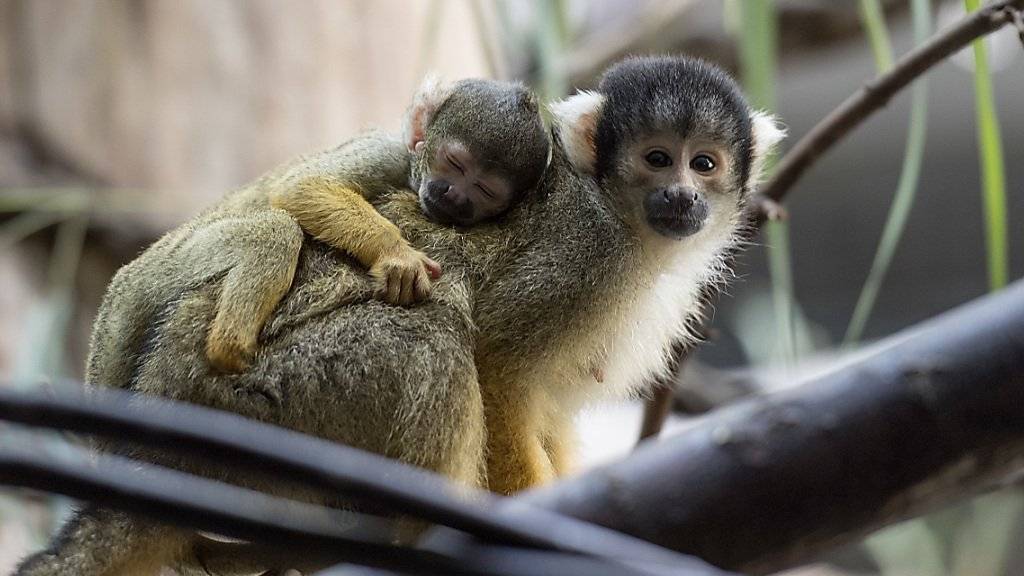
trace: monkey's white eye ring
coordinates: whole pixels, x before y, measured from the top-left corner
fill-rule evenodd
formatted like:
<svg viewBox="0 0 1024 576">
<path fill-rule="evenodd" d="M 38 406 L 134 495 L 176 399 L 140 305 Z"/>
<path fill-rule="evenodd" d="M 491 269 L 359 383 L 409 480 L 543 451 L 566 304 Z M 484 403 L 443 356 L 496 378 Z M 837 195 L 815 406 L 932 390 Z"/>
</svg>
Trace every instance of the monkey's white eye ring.
<svg viewBox="0 0 1024 576">
<path fill-rule="evenodd" d="M 694 170 L 701 173 L 708 173 L 713 171 L 716 167 L 714 159 L 710 156 L 706 154 L 700 154 L 691 159 L 690 163 L 690 167 Z"/>
<path fill-rule="evenodd" d="M 645 160 L 652 168 L 665 168 L 671 166 L 673 162 L 671 156 L 662 150 L 653 150 L 645 155 Z"/>
</svg>

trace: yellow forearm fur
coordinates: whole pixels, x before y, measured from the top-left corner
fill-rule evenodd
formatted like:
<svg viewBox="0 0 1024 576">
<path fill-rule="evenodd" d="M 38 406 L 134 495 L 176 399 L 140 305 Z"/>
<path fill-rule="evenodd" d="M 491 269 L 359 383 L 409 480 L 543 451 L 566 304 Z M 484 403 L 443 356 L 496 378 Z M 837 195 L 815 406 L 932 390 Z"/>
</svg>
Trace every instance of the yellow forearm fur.
<svg viewBox="0 0 1024 576">
<path fill-rule="evenodd" d="M 357 186 L 319 177 L 302 179 L 298 184 L 272 194 L 270 200 L 272 205 L 285 211 L 295 218 L 303 230 L 320 240 L 355 257 L 363 266 L 370 267 L 386 252 L 393 251 L 406 244 L 397 227 L 378 213 L 360 192 Z"/>
</svg>

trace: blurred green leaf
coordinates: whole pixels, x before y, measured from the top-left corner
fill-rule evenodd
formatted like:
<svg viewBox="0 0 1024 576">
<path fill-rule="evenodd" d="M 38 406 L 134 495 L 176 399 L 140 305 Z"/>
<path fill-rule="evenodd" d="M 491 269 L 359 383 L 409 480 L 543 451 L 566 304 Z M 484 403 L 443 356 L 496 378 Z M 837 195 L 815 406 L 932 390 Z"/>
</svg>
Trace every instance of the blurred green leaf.
<svg viewBox="0 0 1024 576">
<path fill-rule="evenodd" d="M 973 42 L 975 61 L 975 79 L 977 134 L 981 167 L 988 261 L 989 284 L 992 291 L 1003 287 L 1008 283 L 1009 270 L 1006 186 L 1003 151 L 984 37 Z M 967 11 L 978 10 L 979 0 L 964 0 Z"/>
<path fill-rule="evenodd" d="M 740 27 L 739 34 L 740 69 L 745 89 L 753 106 L 762 110 L 774 110 L 776 106 L 777 46 L 777 15 L 773 4 L 768 0 L 746 0 L 734 5 L 730 10 L 738 10 Z M 788 224 L 780 221 L 773 221 L 766 224 L 763 232 L 766 238 L 773 297 L 775 322 L 781 359 L 786 364 L 792 364 L 797 356 L 797 351 L 794 316 L 795 304 L 789 244 Z"/>
<path fill-rule="evenodd" d="M 844 338 L 844 345 L 851 345 L 859 341 L 872 311 L 882 284 L 903 233 L 916 195 L 924 153 L 927 119 L 927 83 L 922 78 L 913 85 L 911 114 L 906 147 L 897 188 L 869 274 L 861 291 Z M 861 4 L 865 27 L 868 29 L 879 73 L 883 73 L 892 67 L 893 57 L 880 6 L 877 0 L 862 0 Z M 928 0 L 913 0 L 911 5 L 915 44 L 922 44 L 931 34 L 931 8 Z"/>
<path fill-rule="evenodd" d="M 921 521 L 910 521 L 889 527 L 871 536 L 865 541 L 865 545 L 882 568 L 882 574 L 889 576 L 948 576 L 943 559 L 943 549 L 931 531 Z"/>
<path fill-rule="evenodd" d="M 538 18 L 537 55 L 540 78 L 539 88 L 542 98 L 549 100 L 564 97 L 569 89 L 568 80 L 561 65 L 561 60 L 569 41 L 569 32 L 565 0 L 536 0 L 536 17 Z"/>
<path fill-rule="evenodd" d="M 1019 545 L 1019 528 L 1024 512 L 1024 498 L 1019 490 L 1010 490 L 978 497 L 971 504 L 973 514 L 969 521 L 961 525 L 957 535 L 953 552 L 953 567 L 948 573 L 954 576 L 1013 576 L 1019 573 L 1007 565 L 1008 556 L 1015 545 Z"/>
<path fill-rule="evenodd" d="M 41 305 L 35 306 L 29 311 L 25 337 L 21 341 L 22 345 L 13 373 L 15 382 L 34 382 L 41 378 L 51 381 L 62 375 L 67 334 L 73 310 L 74 283 L 78 268 L 88 223 L 88 212 L 84 211 L 66 219 L 58 225 L 53 251 L 50 258 L 46 293 Z"/>
<path fill-rule="evenodd" d="M 7 250 L 13 245 L 31 235 L 67 218 L 65 214 L 57 212 L 41 211 L 31 211 L 22 213 L 0 225 L 0 250 Z"/>
<path fill-rule="evenodd" d="M 891 44 L 885 22 L 884 12 L 881 6 L 880 0 L 861 0 L 859 6 L 861 18 L 866 30 L 876 63 L 876 68 L 879 73 L 883 73 L 892 67 L 894 58 Z"/>
</svg>

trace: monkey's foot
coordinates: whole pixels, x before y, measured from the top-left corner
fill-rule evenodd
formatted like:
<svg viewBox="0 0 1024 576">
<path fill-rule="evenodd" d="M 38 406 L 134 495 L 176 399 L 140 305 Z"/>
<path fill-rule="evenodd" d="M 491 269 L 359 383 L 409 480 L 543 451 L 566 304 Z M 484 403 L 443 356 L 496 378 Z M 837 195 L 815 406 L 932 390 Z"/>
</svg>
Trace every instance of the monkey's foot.
<svg viewBox="0 0 1024 576">
<path fill-rule="evenodd" d="M 238 338 L 224 335 L 213 329 L 207 341 L 206 352 L 207 358 L 211 366 L 218 371 L 229 373 L 237 373 L 246 370 L 255 351 L 255 343 L 250 344 L 241 342 Z"/>
</svg>

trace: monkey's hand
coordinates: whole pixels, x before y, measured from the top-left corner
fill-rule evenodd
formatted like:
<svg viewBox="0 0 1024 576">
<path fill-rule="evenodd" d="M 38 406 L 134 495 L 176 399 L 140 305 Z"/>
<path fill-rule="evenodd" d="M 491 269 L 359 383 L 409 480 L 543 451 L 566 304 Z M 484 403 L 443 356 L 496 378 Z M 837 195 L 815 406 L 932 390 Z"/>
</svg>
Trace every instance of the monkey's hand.
<svg viewBox="0 0 1024 576">
<path fill-rule="evenodd" d="M 406 306 L 429 297 L 431 290 L 431 280 L 439 278 L 441 274 L 441 266 L 421 252 L 407 245 L 402 244 L 395 249 L 382 253 L 368 271 L 378 284 L 376 296 L 386 302 Z"/>
</svg>

